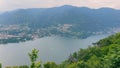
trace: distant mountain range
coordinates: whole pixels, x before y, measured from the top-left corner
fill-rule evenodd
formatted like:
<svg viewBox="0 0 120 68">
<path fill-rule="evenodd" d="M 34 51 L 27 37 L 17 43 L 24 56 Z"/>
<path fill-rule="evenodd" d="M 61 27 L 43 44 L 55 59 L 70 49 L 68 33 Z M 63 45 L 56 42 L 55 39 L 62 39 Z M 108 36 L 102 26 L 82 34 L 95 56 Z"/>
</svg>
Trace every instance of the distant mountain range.
<svg viewBox="0 0 120 68">
<path fill-rule="evenodd" d="M 0 14 L 0 24 L 4 25 L 8 25 L 23 24 L 28 25 L 29 27 L 34 29 L 43 28 L 53 27 L 54 26 L 64 25 L 68 24 L 66 25 L 68 26 L 64 27 L 65 28 L 70 25 L 73 25 L 68 29 L 71 31 L 78 32 L 89 33 L 91 34 L 95 32 L 95 33 L 98 32 L 105 32 L 113 28 L 119 28 L 120 26 L 120 10 L 118 10 L 110 8 L 91 9 L 86 7 L 78 7 L 67 5 L 65 5 L 60 7 L 46 8 L 36 8 L 24 9 L 20 9 L 12 11 L 6 12 L 2 14 Z"/>
</svg>

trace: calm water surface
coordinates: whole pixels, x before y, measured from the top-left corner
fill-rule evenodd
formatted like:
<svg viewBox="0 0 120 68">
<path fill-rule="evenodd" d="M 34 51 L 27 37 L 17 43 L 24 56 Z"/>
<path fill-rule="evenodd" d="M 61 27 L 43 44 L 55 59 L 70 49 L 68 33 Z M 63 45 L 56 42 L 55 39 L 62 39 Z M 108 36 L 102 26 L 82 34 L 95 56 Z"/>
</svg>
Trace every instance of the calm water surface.
<svg viewBox="0 0 120 68">
<path fill-rule="evenodd" d="M 63 61 L 69 57 L 67 56 L 71 55 L 69 54 L 79 50 L 81 48 L 86 48 L 91 44 L 99 40 L 108 36 L 109 35 L 95 35 L 97 36 L 92 36 L 85 39 L 73 39 L 60 37 L 54 36 L 50 37 L 46 37 L 34 40 L 35 41 L 29 41 L 22 43 L 13 43 L 2 45 L 4 44 L 0 44 L 0 62 L 2 63 L 3 67 L 6 66 L 21 65 L 30 64 L 30 61 L 28 57 L 28 52 L 32 52 L 30 51 L 34 48 L 39 49 L 39 60 L 43 61 L 41 62 L 52 61 L 56 61 L 54 62 L 59 63 Z"/>
</svg>

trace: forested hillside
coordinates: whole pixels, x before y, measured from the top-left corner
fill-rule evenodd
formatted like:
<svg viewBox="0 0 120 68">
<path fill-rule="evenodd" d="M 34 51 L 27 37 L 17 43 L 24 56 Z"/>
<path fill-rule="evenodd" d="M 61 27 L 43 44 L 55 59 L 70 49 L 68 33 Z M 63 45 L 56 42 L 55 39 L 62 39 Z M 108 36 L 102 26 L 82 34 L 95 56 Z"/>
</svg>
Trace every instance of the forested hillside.
<svg viewBox="0 0 120 68">
<path fill-rule="evenodd" d="M 10 11 L 0 14 L 0 24 L 3 25 L 23 25 L 28 27 L 33 30 L 31 31 L 34 32 L 41 32 L 38 34 L 45 34 L 42 36 L 46 36 L 57 35 L 64 36 L 81 38 L 85 38 L 91 35 L 100 34 L 108 33 L 112 33 L 120 31 L 119 27 L 120 25 L 120 10 L 109 8 L 92 9 L 85 7 L 78 7 L 67 5 L 65 5 L 60 7 L 46 8 L 37 8 L 21 9 Z M 118 30 L 115 30 L 116 29 Z"/>
<path fill-rule="evenodd" d="M 117 33 L 117 34 L 110 36 L 97 42 L 95 46 L 89 47 L 86 49 L 81 49 L 77 52 L 76 52 L 69 56 L 69 59 L 62 63 L 65 64 L 65 68 L 120 68 L 120 33 Z"/>
</svg>

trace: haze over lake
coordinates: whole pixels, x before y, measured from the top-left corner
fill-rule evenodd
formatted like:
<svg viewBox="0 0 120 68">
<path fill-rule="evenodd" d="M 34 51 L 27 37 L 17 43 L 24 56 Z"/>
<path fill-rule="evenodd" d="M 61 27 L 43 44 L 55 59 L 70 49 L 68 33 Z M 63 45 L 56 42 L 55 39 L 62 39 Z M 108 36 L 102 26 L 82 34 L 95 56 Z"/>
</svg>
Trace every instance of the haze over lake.
<svg viewBox="0 0 120 68">
<path fill-rule="evenodd" d="M 52 61 L 56 61 L 54 62 L 59 63 L 63 61 L 68 58 L 69 55 L 74 52 L 79 50 L 81 48 L 86 48 L 91 44 L 98 41 L 99 40 L 104 38 L 108 36 L 109 35 L 97 35 L 95 36 L 91 36 L 85 39 L 75 39 L 60 37 L 56 36 L 46 37 L 34 40 L 35 41 L 29 41 L 21 43 L 15 43 L 3 44 L 5 45 L 1 44 L 0 45 L 0 62 L 2 63 L 3 67 L 7 65 L 8 66 L 17 65 L 21 65 L 30 64 L 30 61 L 28 56 L 28 52 L 31 52 L 32 49 L 35 48 L 39 50 L 39 60 L 41 60 L 43 62 Z"/>
</svg>

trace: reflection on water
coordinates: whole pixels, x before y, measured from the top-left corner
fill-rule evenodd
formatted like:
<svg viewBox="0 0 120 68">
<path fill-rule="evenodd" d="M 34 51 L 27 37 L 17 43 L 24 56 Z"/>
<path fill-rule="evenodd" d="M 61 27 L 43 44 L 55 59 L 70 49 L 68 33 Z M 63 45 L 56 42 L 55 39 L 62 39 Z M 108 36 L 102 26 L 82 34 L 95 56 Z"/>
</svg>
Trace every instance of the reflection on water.
<svg viewBox="0 0 120 68">
<path fill-rule="evenodd" d="M 87 48 L 90 44 L 95 42 L 109 35 L 96 35 L 98 36 L 93 36 L 89 37 L 86 39 L 74 39 L 59 37 L 54 36 L 50 37 L 46 37 L 32 41 L 30 41 L 22 43 L 7 44 L 3 45 L 1 43 L 0 48 L 0 61 L 3 65 L 4 66 L 20 65 L 31 64 L 29 63 L 28 52 L 32 52 L 30 51 L 34 48 L 39 49 L 39 58 L 40 56 L 39 60 L 43 61 L 41 62 L 52 61 L 56 61 L 54 62 L 59 63 L 68 58 L 69 54 L 79 50 L 81 48 Z"/>
</svg>

